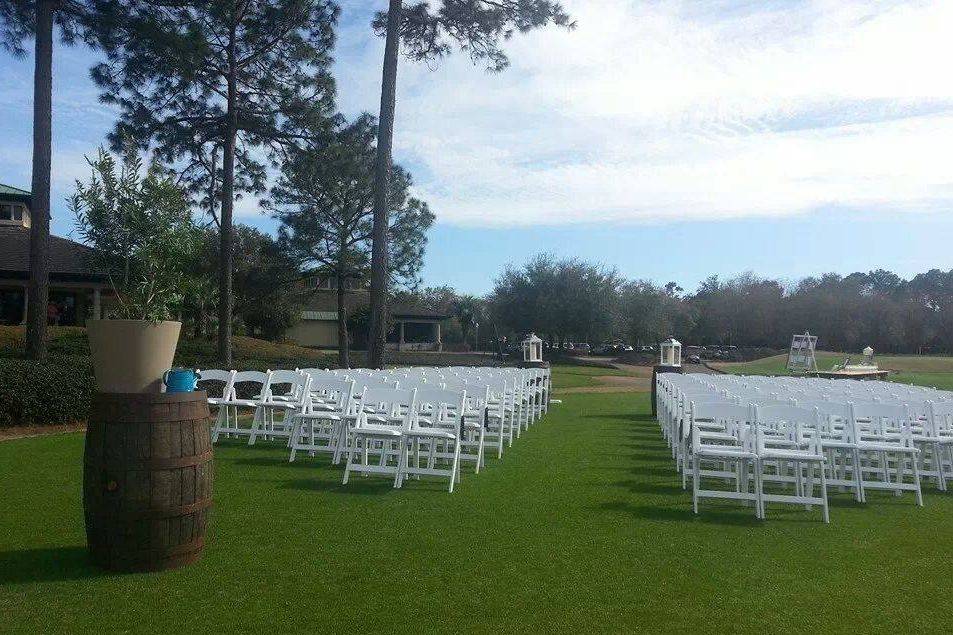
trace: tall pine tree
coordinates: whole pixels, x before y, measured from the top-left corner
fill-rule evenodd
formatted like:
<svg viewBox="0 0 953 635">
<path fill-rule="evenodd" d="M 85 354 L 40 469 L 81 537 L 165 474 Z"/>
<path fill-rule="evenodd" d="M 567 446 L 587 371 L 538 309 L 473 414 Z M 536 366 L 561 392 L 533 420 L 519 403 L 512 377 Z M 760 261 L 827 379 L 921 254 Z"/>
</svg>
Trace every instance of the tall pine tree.
<svg viewBox="0 0 953 635">
<path fill-rule="evenodd" d="M 32 182 L 31 187 L 30 270 L 28 286 L 26 349 L 32 359 L 45 360 L 47 355 L 47 310 L 49 291 L 50 193 L 52 146 L 52 59 L 54 36 L 54 25 L 58 26 L 61 40 L 70 45 L 76 38 L 80 23 L 90 12 L 89 3 L 78 0 L 0 0 L 0 45 L 17 56 L 25 54 L 24 41 L 33 36 L 35 43 L 34 62 Z"/>
<path fill-rule="evenodd" d="M 350 366 L 346 295 L 350 282 L 360 284 L 367 279 L 372 233 L 376 126 L 371 115 L 363 115 L 354 121 L 335 130 L 328 140 L 303 146 L 291 153 L 283 164 L 281 176 L 272 191 L 272 208 L 281 225 L 279 236 L 285 252 L 303 266 L 314 269 L 336 280 L 340 367 Z M 416 285 L 422 264 L 427 231 L 435 218 L 426 203 L 410 195 L 411 176 L 399 166 L 394 166 L 388 189 L 387 207 L 390 212 L 388 234 L 393 253 L 389 261 L 389 279 Z"/>
<path fill-rule="evenodd" d="M 144 0 L 120 0 L 112 3 L 124 26 L 123 33 L 102 40 L 109 53 L 106 61 L 94 68 L 93 77 L 102 90 L 101 100 L 119 106 L 121 117 L 112 138 L 115 144 L 125 137 L 137 139 L 143 148 L 153 149 L 159 159 L 183 175 L 188 187 L 204 201 L 220 226 L 219 283 L 219 355 L 223 364 L 231 365 L 231 351 L 234 202 L 240 191 L 263 193 L 265 186 L 265 156 L 281 156 L 287 144 L 298 139 L 300 130 L 318 130 L 333 117 L 334 87 L 330 66 L 338 8 L 332 0 L 207 0 L 152 2 Z"/>
<path fill-rule="evenodd" d="M 374 212 L 374 231 L 371 286 L 371 319 L 369 349 L 369 366 L 382 368 L 384 361 L 388 288 L 387 193 L 391 170 L 399 47 L 402 43 L 407 56 L 416 61 L 434 61 L 449 54 L 455 46 L 469 54 L 474 62 L 484 64 L 489 71 L 500 72 L 508 66 L 509 60 L 500 46 L 515 33 L 523 33 L 551 24 L 573 29 L 574 24 L 559 2 L 548 0 L 445 0 L 436 8 L 426 1 L 420 1 L 404 7 L 401 0 L 389 0 L 388 11 L 379 13 L 373 23 L 374 30 L 385 38 L 375 183 Z"/>
</svg>

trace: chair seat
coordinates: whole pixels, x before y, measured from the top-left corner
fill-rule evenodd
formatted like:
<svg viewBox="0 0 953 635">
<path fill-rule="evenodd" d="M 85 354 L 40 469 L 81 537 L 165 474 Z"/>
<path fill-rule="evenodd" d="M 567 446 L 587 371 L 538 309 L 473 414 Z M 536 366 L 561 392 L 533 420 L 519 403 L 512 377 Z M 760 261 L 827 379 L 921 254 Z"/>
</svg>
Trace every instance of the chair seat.
<svg viewBox="0 0 953 635">
<path fill-rule="evenodd" d="M 823 461 L 824 457 L 820 454 L 816 454 L 806 451 L 769 448 L 759 454 L 760 458 L 765 459 L 781 459 L 794 460 L 817 461 Z"/>
<path fill-rule="evenodd" d="M 700 449 L 696 452 L 697 456 L 702 457 L 729 458 L 747 458 L 754 459 L 758 458 L 758 454 L 739 448 L 734 448 L 727 446 L 722 448 L 710 447 L 705 447 Z"/>
<path fill-rule="evenodd" d="M 382 436 L 389 436 L 398 437 L 402 435 L 402 430 L 396 428 L 371 424 L 368 424 L 353 430 L 353 434 L 361 435 Z"/>
<path fill-rule="evenodd" d="M 330 412 L 313 412 L 311 413 L 298 413 L 294 415 L 295 419 L 324 420 L 341 421 L 341 415 Z"/>
<path fill-rule="evenodd" d="M 412 430 L 407 433 L 407 436 L 425 437 L 432 438 L 439 438 L 451 440 L 456 438 L 456 435 L 447 431 L 435 428 L 418 428 Z"/>
<path fill-rule="evenodd" d="M 262 401 L 257 404 L 264 407 L 275 408 L 294 409 L 298 407 L 297 403 L 293 403 L 285 401 L 278 401 L 271 400 L 267 401 Z"/>
<path fill-rule="evenodd" d="M 881 443 L 875 442 L 860 442 L 857 447 L 862 451 L 902 452 L 914 454 L 920 452 L 916 448 L 885 442 Z"/>
<path fill-rule="evenodd" d="M 856 443 L 845 441 L 826 439 L 821 439 L 821 444 L 823 448 L 840 449 L 853 449 L 859 447 Z"/>
<path fill-rule="evenodd" d="M 231 400 L 221 400 L 219 405 L 233 406 L 246 407 L 257 407 L 259 404 L 259 402 L 253 399 L 233 399 Z"/>
</svg>

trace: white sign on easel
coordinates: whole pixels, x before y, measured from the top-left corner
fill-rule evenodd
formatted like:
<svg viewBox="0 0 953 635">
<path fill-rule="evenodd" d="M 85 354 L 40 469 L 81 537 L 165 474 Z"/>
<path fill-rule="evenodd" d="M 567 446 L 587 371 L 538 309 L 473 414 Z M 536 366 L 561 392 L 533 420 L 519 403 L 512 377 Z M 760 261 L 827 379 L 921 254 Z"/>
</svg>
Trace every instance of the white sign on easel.
<svg viewBox="0 0 953 635">
<path fill-rule="evenodd" d="M 816 372 L 817 368 L 815 352 L 817 337 L 806 332 L 802 335 L 796 335 L 793 336 L 787 364 L 787 369 L 794 372 Z"/>
</svg>

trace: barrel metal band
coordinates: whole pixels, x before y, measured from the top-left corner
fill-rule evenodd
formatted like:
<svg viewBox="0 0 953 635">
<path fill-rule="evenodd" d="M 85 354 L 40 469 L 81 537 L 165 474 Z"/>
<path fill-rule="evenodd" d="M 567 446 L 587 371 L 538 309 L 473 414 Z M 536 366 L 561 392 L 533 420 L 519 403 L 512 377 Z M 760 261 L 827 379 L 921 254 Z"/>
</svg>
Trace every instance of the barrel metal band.
<svg viewBox="0 0 953 635">
<path fill-rule="evenodd" d="M 186 516 L 208 508 L 212 506 L 212 501 L 209 497 L 187 505 L 163 508 L 156 508 L 144 510 L 138 510 L 110 512 L 111 516 L 120 520 L 141 520 L 164 519 L 181 516 Z"/>
<path fill-rule="evenodd" d="M 103 469 L 110 472 L 121 471 L 140 471 L 165 470 L 196 466 L 211 461 L 213 457 L 213 450 L 208 450 L 200 454 L 186 455 L 181 457 L 159 458 L 140 460 L 123 460 L 119 457 L 107 459 L 104 466 L 104 458 L 98 455 L 88 456 L 86 463 L 91 466 Z"/>
</svg>

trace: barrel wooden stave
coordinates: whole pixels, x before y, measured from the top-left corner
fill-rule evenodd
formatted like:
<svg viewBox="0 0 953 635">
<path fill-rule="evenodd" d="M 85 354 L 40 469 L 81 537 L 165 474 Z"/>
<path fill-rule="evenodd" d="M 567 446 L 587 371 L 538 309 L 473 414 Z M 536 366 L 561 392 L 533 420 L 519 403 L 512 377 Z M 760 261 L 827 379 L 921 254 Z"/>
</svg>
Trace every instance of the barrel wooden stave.
<svg viewBox="0 0 953 635">
<path fill-rule="evenodd" d="M 105 568 L 129 571 L 148 571 L 177 567 L 197 560 L 202 552 L 211 502 L 213 474 L 208 408 L 205 392 L 190 393 L 117 395 L 101 393 L 95 397 L 87 432 L 84 472 L 84 502 L 88 545 L 94 561 Z"/>
</svg>

